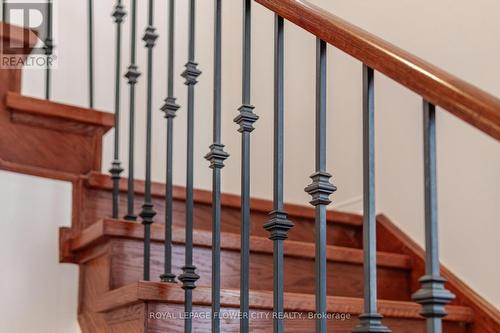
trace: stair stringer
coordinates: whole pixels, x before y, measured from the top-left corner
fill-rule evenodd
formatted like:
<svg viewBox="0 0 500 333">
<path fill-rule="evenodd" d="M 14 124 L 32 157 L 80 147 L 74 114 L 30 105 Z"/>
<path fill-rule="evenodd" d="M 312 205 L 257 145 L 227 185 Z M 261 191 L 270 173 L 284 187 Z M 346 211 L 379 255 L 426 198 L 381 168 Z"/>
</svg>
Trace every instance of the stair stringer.
<svg viewBox="0 0 500 333">
<path fill-rule="evenodd" d="M 496 333 L 500 332 L 500 312 L 492 305 L 480 296 L 459 278 L 449 270 L 445 266 L 441 265 L 441 274 L 447 281 L 446 285 L 449 290 L 456 295 L 456 299 L 453 303 L 469 307 L 474 311 L 475 315 L 474 323 L 470 324 L 469 331 L 472 333 Z M 395 252 L 409 255 L 413 260 L 412 283 L 412 291 L 417 291 L 420 287 L 418 280 L 425 272 L 425 253 L 422 247 L 419 245 L 400 229 L 385 215 L 382 214 L 377 217 L 378 228 L 377 241 L 379 247 L 378 250 Z"/>
</svg>

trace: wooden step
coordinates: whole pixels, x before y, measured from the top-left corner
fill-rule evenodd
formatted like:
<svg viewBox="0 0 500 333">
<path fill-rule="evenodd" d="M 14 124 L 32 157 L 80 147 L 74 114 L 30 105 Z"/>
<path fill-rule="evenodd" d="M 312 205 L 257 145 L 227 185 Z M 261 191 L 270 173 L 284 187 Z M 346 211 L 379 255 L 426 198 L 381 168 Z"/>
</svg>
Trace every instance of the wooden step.
<svg viewBox="0 0 500 333">
<path fill-rule="evenodd" d="M 83 205 L 78 208 L 79 216 L 79 222 L 72 225 L 76 228 L 85 228 L 105 216 L 109 216 L 111 209 L 111 193 L 112 183 L 109 175 L 102 174 L 94 172 L 84 178 L 81 193 Z M 327 215 L 328 223 L 328 244 L 349 247 L 361 248 L 362 242 L 362 236 L 361 232 L 362 218 L 357 214 L 329 211 Z M 314 242 L 314 209 L 311 207 L 287 204 L 285 208 L 295 225 L 289 232 L 289 239 L 307 242 Z M 239 233 L 241 221 L 240 217 L 241 201 L 239 196 L 224 193 L 221 197 L 222 205 L 222 231 L 235 233 Z M 211 192 L 202 190 L 195 190 L 194 195 L 195 206 L 194 211 L 196 229 L 210 230 L 212 213 L 211 202 Z M 272 209 L 272 201 L 257 199 L 251 199 L 251 234 L 257 236 L 268 237 L 269 233 L 262 227 L 269 219 L 268 214 Z M 185 222 L 185 187 L 174 186 L 174 225 L 182 227 Z M 153 183 L 152 190 L 155 208 L 158 214 L 155 218 L 155 223 L 164 223 L 164 205 L 165 185 L 160 183 Z M 136 196 L 136 212 L 140 212 L 143 200 L 144 182 L 136 180 L 135 184 Z M 122 191 L 120 209 L 123 215 L 126 210 L 126 195 L 127 183 L 126 179 L 122 179 L 120 186 Z"/>
<path fill-rule="evenodd" d="M 102 137 L 114 124 L 114 114 L 24 96 L 16 92 L 9 91 L 5 93 L 5 103 L 0 106 L 0 168 L 45 177 L 73 181 L 80 175 L 101 169 L 102 149 Z"/>
<path fill-rule="evenodd" d="M 179 318 L 183 310 L 184 292 L 179 285 L 140 281 L 106 293 L 95 302 L 95 310 L 102 313 L 111 332 L 123 333 L 132 332 L 183 332 L 183 320 Z M 425 321 L 419 316 L 420 306 L 412 302 L 391 301 L 381 300 L 378 304 L 380 313 L 384 316 L 384 323 L 397 333 L 425 333 Z M 285 332 L 314 332 L 314 320 L 306 319 L 314 312 L 315 304 L 314 294 L 285 293 Z M 342 333 L 350 332 L 358 322 L 357 317 L 363 310 L 362 298 L 336 297 L 329 296 L 327 300 L 327 310 L 335 319 L 328 320 L 328 330 Z M 251 291 L 250 296 L 251 317 L 250 324 L 251 332 L 272 332 L 272 313 L 273 301 L 272 292 L 260 291 Z M 210 323 L 209 315 L 211 300 L 211 288 L 199 287 L 193 291 L 193 332 L 210 332 Z M 239 291 L 224 289 L 221 293 L 222 314 L 224 318 L 221 327 L 221 332 L 239 332 L 239 322 L 237 318 L 239 305 Z M 473 321 L 473 313 L 469 308 L 460 306 L 447 306 L 448 315 L 444 321 L 444 332 L 449 333 L 467 332 L 467 325 Z"/>
<path fill-rule="evenodd" d="M 101 220 L 83 231 L 72 236 L 62 235 L 63 242 L 60 247 L 66 250 L 61 259 L 67 262 L 84 263 L 96 256 L 96 248 L 101 247 L 110 260 L 111 289 L 118 288 L 141 279 L 143 259 L 143 227 L 141 223 L 115 220 Z M 358 249 L 334 246 L 327 246 L 328 271 L 328 294 L 342 296 L 361 297 L 363 288 L 363 251 Z M 314 293 L 314 268 L 315 246 L 311 243 L 288 240 L 285 243 L 285 290 L 293 292 Z M 380 297 L 397 300 L 410 300 L 410 280 L 411 263 L 408 256 L 390 253 L 378 253 L 378 290 Z M 250 288 L 257 290 L 272 290 L 272 267 L 273 243 L 268 239 L 252 235 L 251 240 L 250 275 Z M 238 288 L 240 281 L 240 235 L 231 233 L 221 233 L 222 243 L 222 287 L 227 288 Z M 194 260 L 200 279 L 197 284 L 209 286 L 211 282 L 211 232 L 202 230 L 194 230 Z M 163 271 L 163 256 L 164 226 L 160 224 L 152 224 L 152 279 L 157 279 Z M 173 268 L 175 274 L 180 274 L 184 258 L 184 229 L 174 228 L 173 233 Z M 63 234 L 69 233 L 63 228 Z"/>
<path fill-rule="evenodd" d="M 114 115 L 94 110 L 80 108 L 21 95 L 21 66 L 3 68 L 0 72 L 0 169 L 49 178 L 70 181 L 75 181 L 81 175 L 94 170 L 101 170 L 102 146 L 102 137 L 114 124 Z M 2 45 L 1 52 L 16 50 L 16 55 L 8 53 L 8 57 L 25 58 L 39 39 L 31 30 L 0 22 L 0 37 Z"/>
</svg>

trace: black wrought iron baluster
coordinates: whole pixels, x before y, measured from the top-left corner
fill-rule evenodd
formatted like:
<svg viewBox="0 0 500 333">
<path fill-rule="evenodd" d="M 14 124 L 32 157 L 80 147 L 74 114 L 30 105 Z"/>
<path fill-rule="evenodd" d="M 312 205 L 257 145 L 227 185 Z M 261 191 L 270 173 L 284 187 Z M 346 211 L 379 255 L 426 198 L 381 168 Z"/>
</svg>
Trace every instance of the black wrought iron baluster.
<svg viewBox="0 0 500 333">
<path fill-rule="evenodd" d="M 287 237 L 288 230 L 293 227 L 293 223 L 288 220 L 288 216 L 284 209 L 284 19 L 277 14 L 275 17 L 275 83 L 274 89 L 275 93 L 274 110 L 274 142 L 273 201 L 273 210 L 270 214 L 270 221 L 264 225 L 264 228 L 270 232 L 270 239 L 273 240 L 274 247 L 273 254 L 273 300 L 274 308 L 273 329 L 275 333 L 282 333 L 284 330 L 284 323 L 283 319 L 284 309 L 284 241 Z"/>
<path fill-rule="evenodd" d="M 51 76 L 52 58 L 54 46 L 53 39 L 53 5 L 52 0 L 47 0 L 47 20 L 48 24 L 47 35 L 44 42 L 44 48 L 47 64 L 46 62 L 45 77 L 45 97 L 48 101 L 51 96 Z"/>
<path fill-rule="evenodd" d="M 185 291 L 185 312 L 189 314 L 192 312 L 192 293 L 196 286 L 195 284 L 199 277 L 196 273 L 196 268 L 193 264 L 193 224 L 194 202 L 193 197 L 194 145 L 194 100 L 195 86 L 197 82 L 197 78 L 201 75 L 201 71 L 197 69 L 198 64 L 195 61 L 195 28 L 196 6 L 195 0 L 190 0 L 189 11 L 189 34 L 188 61 L 185 66 L 186 68 L 182 75 L 186 81 L 185 83 L 188 87 L 187 114 L 187 161 L 186 184 L 186 199 L 185 252 L 185 264 L 182 268 L 183 272 L 178 278 L 182 283 L 182 287 Z M 188 315 L 185 319 L 185 333 L 190 333 L 192 330 L 192 318 Z"/>
<path fill-rule="evenodd" d="M 117 0 L 114 11 L 112 15 L 116 24 L 116 51 L 115 84 L 115 106 L 114 141 L 114 156 L 112 166 L 109 171 L 113 182 L 112 205 L 112 218 L 118 218 L 119 214 L 119 188 L 120 176 L 123 171 L 119 157 L 120 141 L 120 111 L 121 65 L 121 47 L 122 37 L 121 32 L 123 20 L 126 14 L 121 0 Z"/>
<path fill-rule="evenodd" d="M 422 286 L 421 289 L 412 295 L 413 300 L 422 305 L 421 315 L 427 319 L 427 333 L 442 333 L 442 318 L 447 315 L 445 306 L 456 297 L 444 287 L 446 280 L 440 275 L 438 229 L 437 181 L 436 160 L 436 131 L 435 106 L 424 100 L 423 105 L 424 117 L 423 115 L 424 133 L 424 164 L 425 220 L 426 256 L 426 275 L 419 280 Z"/>
<path fill-rule="evenodd" d="M 94 108 L 94 17 L 93 4 L 93 0 L 88 0 L 88 58 L 89 83 L 88 81 L 89 87 L 89 108 Z"/>
<path fill-rule="evenodd" d="M 165 114 L 165 118 L 167 118 L 167 141 L 166 145 L 167 149 L 166 154 L 166 185 L 165 208 L 165 232 L 164 255 L 164 272 L 160 277 L 163 282 L 175 283 L 175 274 L 172 273 L 172 237 L 173 215 L 173 121 L 176 115 L 176 111 L 181 107 L 176 102 L 174 95 L 174 66 L 175 44 L 175 0 L 169 0 L 169 5 L 168 46 L 168 68 L 167 79 L 168 83 L 167 92 L 167 96 L 165 103 L 161 109 Z"/>
<path fill-rule="evenodd" d="M 326 208 L 331 202 L 329 196 L 336 191 L 336 187 L 329 182 L 331 175 L 326 172 L 326 111 L 327 93 L 326 89 L 327 85 L 327 43 L 317 38 L 316 81 L 316 168 L 315 174 L 311 175 L 312 183 L 304 189 L 313 198 L 310 202 L 315 208 L 316 212 L 315 221 L 315 235 L 316 239 L 315 258 L 315 268 L 316 272 L 315 283 L 316 315 L 317 313 L 316 326 L 316 333 L 326 333 L 327 329 L 327 310 L 326 306 L 327 294 L 327 269 L 326 246 L 327 227 Z"/>
<path fill-rule="evenodd" d="M 359 316 L 360 320 L 360 324 L 354 328 L 353 332 L 359 333 L 386 332 L 392 332 L 381 323 L 382 317 L 377 310 L 377 279 L 376 272 L 377 268 L 376 253 L 376 223 L 375 188 L 375 162 L 374 141 L 375 137 L 374 126 L 374 70 L 363 64 L 363 186 L 364 190 L 363 201 L 364 205 L 363 214 L 363 238 L 364 260 L 364 313 Z"/>
<path fill-rule="evenodd" d="M 134 211 L 135 192 L 134 187 L 134 156 L 135 148 L 134 150 L 135 136 L 135 89 L 138 79 L 141 74 L 138 70 L 136 63 L 137 21 L 137 0 L 131 0 L 131 25 L 130 30 L 131 30 L 130 53 L 130 64 L 127 72 L 124 76 L 128 79 L 129 89 L 129 134 L 128 169 L 127 209 L 127 213 L 124 218 L 128 220 L 136 221 L 137 217 Z"/>
<path fill-rule="evenodd" d="M 146 149 L 145 172 L 145 187 L 144 202 L 140 215 L 144 228 L 144 280 L 150 281 L 150 251 L 151 225 L 154 221 L 154 217 L 156 214 L 152 200 L 151 185 L 151 172 L 152 128 L 153 72 L 153 49 L 158 36 L 153 25 L 154 15 L 154 0 L 148 0 L 148 25 L 143 36 L 143 40 L 147 49 L 147 95 L 146 118 Z"/>
<path fill-rule="evenodd" d="M 222 0 L 215 0 L 214 5 L 214 79 L 213 120 L 213 144 L 209 147 L 210 151 L 205 157 L 210 163 L 210 167 L 212 170 L 212 287 L 212 309 L 211 332 L 216 333 L 220 332 L 220 320 L 219 316 L 220 312 L 221 264 L 221 197 L 221 170 L 224 166 L 224 161 L 230 156 L 224 150 L 224 146 L 221 142 L 221 74 L 222 66 L 221 62 L 222 42 Z"/>
<path fill-rule="evenodd" d="M 241 190 L 241 229 L 240 296 L 240 311 L 242 315 L 240 322 L 240 332 L 249 332 L 249 281 L 250 235 L 250 134 L 254 129 L 253 124 L 258 120 L 258 116 L 253 113 L 254 107 L 251 103 L 251 6 L 252 0 L 243 0 L 243 34 L 242 57 L 242 104 L 239 109 L 239 115 L 233 120 L 240 126 L 239 131 L 242 135 Z"/>
</svg>

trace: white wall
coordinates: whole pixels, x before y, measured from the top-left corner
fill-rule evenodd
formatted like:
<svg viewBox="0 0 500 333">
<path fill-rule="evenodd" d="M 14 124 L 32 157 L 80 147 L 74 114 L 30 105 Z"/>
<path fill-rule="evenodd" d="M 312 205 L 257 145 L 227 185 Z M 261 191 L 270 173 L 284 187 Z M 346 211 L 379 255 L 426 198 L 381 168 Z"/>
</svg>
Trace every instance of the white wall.
<svg viewBox="0 0 500 333">
<path fill-rule="evenodd" d="M 441 258 L 447 266 L 493 304 L 500 307 L 500 294 L 497 283 L 500 278 L 500 269 L 492 263 L 500 249 L 500 186 L 500 150 L 497 142 L 444 112 L 438 112 L 439 187 L 441 244 Z M 492 0 L 465 1 L 458 0 L 413 1 L 387 0 L 373 2 L 357 0 L 315 0 L 313 2 L 362 27 L 494 94 L 500 92 L 500 44 L 495 41 L 500 34 L 497 14 L 500 10 L 500 2 Z M 390 217 L 419 243 L 423 241 L 422 122 L 420 98 L 382 76 L 376 76 L 377 173 L 377 209 Z M 361 64 L 338 51 L 329 48 L 329 68 L 328 167 L 339 190 L 335 193 L 333 207 L 353 211 L 361 211 Z M 314 168 L 314 37 L 287 23 L 286 30 L 286 201 L 304 204 L 310 199 L 303 191 Z M 252 176 L 253 196 L 271 199 L 272 155 L 273 70 L 273 15 L 259 5 L 254 5 L 253 100 L 260 118 L 252 135 Z M 85 1 L 58 1 L 58 69 L 54 71 L 53 99 L 68 103 L 86 105 L 87 95 Z M 223 189 L 227 192 L 239 193 L 240 136 L 232 120 L 240 104 L 241 76 L 241 1 L 224 1 L 223 98 L 223 139 L 231 156 L 224 171 Z M 203 158 L 211 141 L 212 85 L 213 1 L 198 1 L 197 59 L 203 72 L 196 90 L 195 186 L 210 189 L 210 170 Z M 113 111 L 114 28 L 110 16 L 113 0 L 96 1 L 96 50 L 100 50 L 96 65 L 96 102 L 99 109 Z M 157 180 L 164 181 L 165 120 L 159 110 L 166 95 L 166 1 L 156 1 L 157 20 L 155 24 L 161 36 L 155 49 L 153 176 Z M 178 1 L 177 15 L 176 94 L 182 106 L 175 121 L 175 182 L 182 185 L 185 179 L 186 89 L 179 77 L 186 59 L 187 41 L 187 2 Z M 138 179 L 144 174 L 145 78 L 143 74 L 138 83 L 136 162 Z M 42 72 L 25 71 L 24 93 L 41 96 Z M 121 157 L 126 162 L 128 118 L 123 115 Z M 105 140 L 104 167 L 108 168 L 111 160 L 112 138 L 110 133 Z M 146 24 L 146 4 L 140 1 L 139 38 Z M 128 107 L 128 86 L 122 85 L 122 110 L 126 114 Z M 145 49 L 139 41 L 139 68 L 145 72 Z M 124 30 L 124 50 L 128 49 L 128 20 Z M 125 73 L 129 57 L 125 50 L 123 67 Z"/>
<path fill-rule="evenodd" d="M 67 183 L 0 171 L 0 196 L 2 204 L 2 218 L 0 224 L 0 260 L 2 264 L 0 272 L 0 294 L 2 298 L 0 305 L 0 332 L 76 333 L 80 332 L 77 322 L 77 310 L 78 270 L 76 266 L 59 264 L 58 231 L 59 226 L 69 226 L 71 219 L 71 185 Z"/>
</svg>

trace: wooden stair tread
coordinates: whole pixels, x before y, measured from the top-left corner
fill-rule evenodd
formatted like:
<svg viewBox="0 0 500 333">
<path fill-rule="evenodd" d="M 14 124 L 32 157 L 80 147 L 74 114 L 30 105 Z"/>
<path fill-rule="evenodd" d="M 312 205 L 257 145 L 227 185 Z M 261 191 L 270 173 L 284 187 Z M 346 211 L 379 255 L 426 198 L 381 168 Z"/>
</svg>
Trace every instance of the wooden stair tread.
<svg viewBox="0 0 500 333">
<path fill-rule="evenodd" d="M 70 239 L 70 246 L 64 246 L 72 252 L 81 251 L 92 244 L 109 237 L 113 237 L 135 239 L 143 239 L 143 225 L 139 223 L 123 220 L 103 219 L 71 237 L 67 235 L 62 237 L 65 239 Z M 327 248 L 327 260 L 357 264 L 363 264 L 363 251 L 359 249 L 329 245 Z M 411 260 L 409 256 L 393 253 L 377 252 L 377 265 L 383 267 L 389 267 L 408 270 L 412 268 Z M 315 245 L 311 243 L 288 240 L 285 243 L 285 255 L 289 256 L 312 259 L 315 257 Z M 254 252 L 273 254 L 273 242 L 265 237 L 251 236 L 251 251 Z M 221 249 L 239 251 L 241 243 L 239 234 L 222 232 L 221 235 Z M 212 240 L 211 231 L 199 230 L 194 229 L 194 245 L 210 248 Z M 164 224 L 153 224 L 151 230 L 151 241 L 164 242 Z M 184 229 L 178 228 L 173 228 L 173 243 L 184 243 Z"/>
<path fill-rule="evenodd" d="M 95 311 L 100 312 L 105 312 L 135 303 L 146 302 L 155 302 L 179 304 L 184 304 L 184 290 L 177 284 L 143 281 L 138 282 L 105 293 L 95 302 Z M 418 304 L 411 302 L 384 300 L 378 300 L 379 312 L 385 317 L 416 319 L 422 318 L 419 314 L 421 308 Z M 287 312 L 315 312 L 315 295 L 284 292 L 284 307 Z M 363 299 L 359 298 L 328 296 L 327 301 L 327 311 L 349 313 L 358 315 L 363 312 Z M 273 291 L 256 291 L 250 290 L 250 309 L 273 310 Z M 443 320 L 469 323 L 473 321 L 474 313 L 470 308 L 462 306 L 446 306 L 448 314 Z M 239 308 L 240 304 L 239 290 L 221 289 L 221 307 Z M 197 287 L 193 293 L 193 305 L 211 305 L 211 287 Z"/>
<path fill-rule="evenodd" d="M 104 128 L 106 131 L 110 129 L 114 126 L 114 114 L 93 109 L 84 108 L 31 97 L 24 96 L 18 93 L 12 92 L 7 92 L 6 99 L 6 103 L 7 107 L 13 110 L 17 113 L 24 113 L 37 116 L 56 118 L 65 120 Z"/>
<path fill-rule="evenodd" d="M 361 215 L 353 213 L 334 211 L 329 210 L 327 213 L 327 221 L 331 223 L 337 223 L 361 227 L 363 222 Z M 86 177 L 86 183 L 88 187 L 104 190 L 112 190 L 112 181 L 109 175 L 97 172 L 91 172 Z M 294 204 L 285 204 L 285 209 L 292 220 L 295 217 L 315 219 L 315 208 Z M 251 198 L 250 203 L 250 207 L 252 211 L 267 213 L 273 210 L 273 203 L 269 200 L 255 198 Z M 221 193 L 221 207 L 241 208 L 241 196 L 233 194 Z M 194 191 L 194 203 L 211 204 L 212 200 L 212 195 L 211 191 L 196 189 Z M 157 182 L 152 182 L 152 187 L 151 189 L 153 197 L 165 197 L 165 184 Z M 185 187 L 179 186 L 173 186 L 173 200 L 185 200 Z M 140 180 L 135 180 L 134 190 L 136 194 L 144 194 L 144 181 Z M 120 182 L 120 191 L 125 193 L 127 190 L 127 179 L 122 178 Z"/>
</svg>

